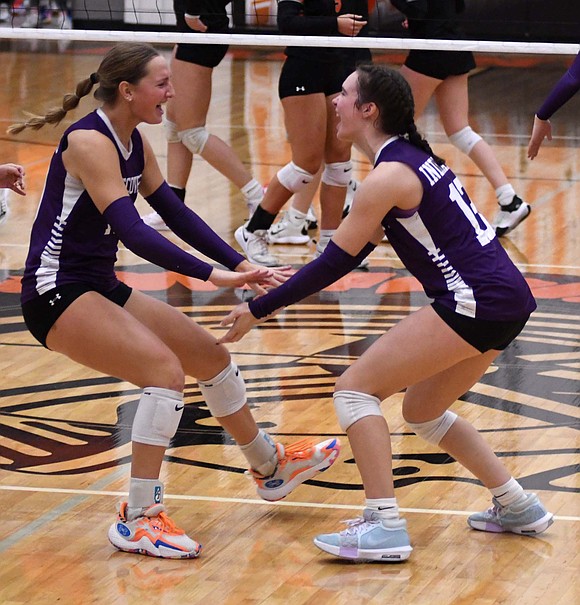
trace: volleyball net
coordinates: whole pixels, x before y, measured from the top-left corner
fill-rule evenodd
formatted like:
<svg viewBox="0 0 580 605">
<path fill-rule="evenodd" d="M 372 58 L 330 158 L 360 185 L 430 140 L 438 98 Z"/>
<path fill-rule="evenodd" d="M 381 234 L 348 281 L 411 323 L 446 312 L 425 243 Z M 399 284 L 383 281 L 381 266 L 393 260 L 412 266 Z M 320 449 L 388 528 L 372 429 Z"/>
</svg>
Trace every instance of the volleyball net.
<svg viewBox="0 0 580 605">
<path fill-rule="evenodd" d="M 343 36 L 284 36 L 276 32 L 277 0 L 235 0 L 226 6 L 232 32 L 225 34 L 197 33 L 182 33 L 175 31 L 174 0 L 20 0 L 0 2 L 0 40 L 18 40 L 113 43 L 120 41 L 135 41 L 170 45 L 181 43 L 280 48 L 285 46 L 367 48 L 376 51 L 406 51 L 410 49 L 449 50 L 468 50 L 479 53 L 510 54 L 573 55 L 580 50 L 576 34 L 580 29 L 580 10 L 557 11 L 557 1 L 544 9 L 543 20 L 533 10 L 534 3 L 529 0 L 512 0 L 508 14 L 492 0 L 469 3 L 460 20 L 466 39 L 458 40 L 417 39 L 406 36 L 402 24 L 404 17 L 388 0 L 369 0 L 369 36 L 351 38 Z"/>
</svg>

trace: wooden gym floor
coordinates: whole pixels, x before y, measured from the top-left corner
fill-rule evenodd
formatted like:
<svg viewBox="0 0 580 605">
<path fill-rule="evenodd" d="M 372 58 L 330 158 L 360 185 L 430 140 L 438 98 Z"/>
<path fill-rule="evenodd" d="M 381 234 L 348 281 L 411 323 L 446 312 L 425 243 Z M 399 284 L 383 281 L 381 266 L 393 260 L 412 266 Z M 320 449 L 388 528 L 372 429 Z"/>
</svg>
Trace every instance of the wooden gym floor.
<svg viewBox="0 0 580 605">
<path fill-rule="evenodd" d="M 8 196 L 9 214 L 0 228 L 0 493 L 4 521 L 0 530 L 0 600 L 4 605 L 102 603 L 306 604 L 389 603 L 448 605 L 488 605 L 497 603 L 571 605 L 578 602 L 580 508 L 578 470 L 580 347 L 580 183 L 580 96 L 572 100 L 553 118 L 554 138 L 532 163 L 525 156 L 534 110 L 565 69 L 571 57 L 479 57 L 483 68 L 470 79 L 472 125 L 492 146 L 519 194 L 534 205 L 530 218 L 502 242 L 533 288 L 539 307 L 519 338 L 453 407 L 478 427 L 527 490 L 536 490 L 557 521 L 538 539 L 469 531 L 466 516 L 489 505 L 487 491 L 451 459 L 413 436 L 401 419 L 399 394 L 382 404 L 392 432 L 397 497 L 407 519 L 415 552 L 406 564 L 351 564 L 324 555 L 311 544 L 314 534 L 339 529 L 341 520 L 358 516 L 363 498 L 360 480 L 345 436 L 341 456 L 333 467 L 277 504 L 262 503 L 244 474 L 245 462 L 233 443 L 210 416 L 193 379 L 186 384 L 186 413 L 162 471 L 170 515 L 205 547 L 199 560 L 165 561 L 114 551 L 105 535 L 128 484 L 131 422 L 140 391 L 132 385 L 92 372 L 40 347 L 26 330 L 19 309 L 19 287 L 32 223 L 50 158 L 64 125 L 11 138 L 3 132 L 23 111 L 43 112 L 97 67 L 105 48 L 93 46 L 3 42 L 0 46 L 0 162 L 19 162 L 26 168 L 28 197 Z M 334 380 L 370 343 L 402 317 L 427 302 L 419 287 L 401 266 L 387 243 L 373 253 L 369 272 L 356 272 L 255 330 L 231 350 L 247 381 L 249 401 L 259 423 L 283 442 L 340 435 L 330 399 Z M 231 53 L 216 70 L 208 129 L 231 143 L 263 184 L 289 159 L 276 83 L 280 67 L 279 53 Z M 123 280 L 179 308 L 217 335 L 220 320 L 244 295 L 164 271 L 121 249 L 118 268 Z M 198 157 L 189 180 L 188 202 L 227 240 L 246 215 L 240 193 Z M 491 220 L 495 210 L 494 192 L 472 163 L 447 143 L 433 106 L 418 123 L 439 154 L 446 158 L 481 211 Z M 298 266 L 309 260 L 314 245 L 276 247 L 283 260 Z M 161 126 L 142 128 L 152 142 L 164 170 L 166 152 Z M 369 165 L 355 152 L 356 175 L 363 179 Z M 85 99 L 67 123 L 92 109 L 94 101 Z M 386 54 L 376 59 L 397 64 L 402 57 Z"/>
</svg>

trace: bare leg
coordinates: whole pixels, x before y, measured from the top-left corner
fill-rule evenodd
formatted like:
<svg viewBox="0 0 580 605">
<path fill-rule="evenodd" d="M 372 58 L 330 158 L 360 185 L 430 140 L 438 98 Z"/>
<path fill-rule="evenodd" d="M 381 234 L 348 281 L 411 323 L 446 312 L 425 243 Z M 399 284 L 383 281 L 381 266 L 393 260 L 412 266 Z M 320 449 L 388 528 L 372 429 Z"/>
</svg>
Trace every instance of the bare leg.
<svg viewBox="0 0 580 605">
<path fill-rule="evenodd" d="M 185 374 L 203 380 L 210 380 L 226 368 L 231 360 L 229 353 L 224 345 L 219 345 L 212 335 L 174 308 L 135 291 L 127 304 L 127 310 L 146 324 L 153 332 L 157 334 L 178 357 Z M 231 416 L 217 418 L 220 423 L 239 445 L 245 445 L 254 439 L 258 432 L 258 428 L 247 404 Z M 203 350 L 203 355 L 198 354 Z"/>
<path fill-rule="evenodd" d="M 429 398 L 418 397 L 419 387 L 409 386 L 405 400 L 404 415 L 410 421 L 422 422 L 439 416 L 480 377 L 497 353 L 481 354 L 449 328 L 430 307 L 425 307 L 402 321 L 391 329 L 368 349 L 337 381 L 336 391 L 345 390 L 371 394 L 383 400 L 409 385 L 422 385 Z M 393 496 L 391 468 L 390 439 L 387 425 L 382 418 L 368 416 L 351 425 L 347 432 L 368 498 L 387 498 Z M 444 381 L 437 378 L 441 376 L 454 376 L 453 389 L 438 391 L 434 389 Z M 484 444 L 490 455 L 494 456 L 490 448 Z"/>
<path fill-rule="evenodd" d="M 193 154 L 181 143 L 177 142 L 175 143 L 168 143 L 167 150 L 168 155 L 167 162 L 167 181 L 169 185 L 181 189 L 186 189 L 192 166 L 193 160 Z"/>
<path fill-rule="evenodd" d="M 410 422 L 425 422 L 441 416 L 450 405 L 461 396 L 480 378 L 499 352 L 493 350 L 461 362 L 449 369 L 412 386 L 407 389 L 403 405 L 404 418 Z M 471 472 L 488 488 L 498 487 L 510 479 L 510 474 L 477 430 L 468 422 L 459 416 L 438 445 Z"/>
<path fill-rule="evenodd" d="M 346 186 L 332 186 L 321 181 L 320 195 L 321 215 L 320 226 L 321 230 L 334 230 L 338 228 L 342 219 L 342 215 L 346 194 Z M 332 101 L 336 95 L 326 97 L 326 104 L 327 108 L 326 115 L 325 163 L 329 164 L 349 161 L 351 156 L 351 143 L 339 140 L 336 135 L 338 120 Z"/>
<path fill-rule="evenodd" d="M 444 80 L 435 92 L 435 96 L 440 116 L 447 136 L 451 136 L 469 125 L 468 116 L 468 76 L 465 74 L 460 76 L 450 76 Z M 470 159 L 476 164 L 495 190 L 499 187 L 509 182 L 491 147 L 482 138 L 473 148 L 469 154 Z"/>
<path fill-rule="evenodd" d="M 289 97 L 282 99 L 282 103 L 287 134 L 292 153 L 292 160 L 299 168 L 316 175 L 322 162 L 325 136 L 326 112 L 326 107 L 323 94 L 313 94 L 313 95 Z M 268 186 L 264 199 L 261 204 L 264 209 L 271 214 L 277 214 L 292 195 L 292 192 L 283 187 L 275 175 Z"/>
<path fill-rule="evenodd" d="M 320 184 L 320 179 L 322 172 L 322 167 L 316 174 L 313 180 L 303 189 L 295 194 L 294 195 L 292 201 L 292 207 L 297 210 L 305 214 L 307 213 L 312 203 Z"/>
<path fill-rule="evenodd" d="M 173 58 L 171 63 L 172 79 L 175 89 L 175 95 L 168 103 L 168 116 L 177 126 L 178 131 L 205 126 L 212 92 L 212 77 L 213 69 L 183 61 Z M 232 148 L 216 135 L 210 134 L 200 154 L 206 161 L 235 184 L 240 189 L 252 180 L 252 175 L 246 168 Z"/>
</svg>

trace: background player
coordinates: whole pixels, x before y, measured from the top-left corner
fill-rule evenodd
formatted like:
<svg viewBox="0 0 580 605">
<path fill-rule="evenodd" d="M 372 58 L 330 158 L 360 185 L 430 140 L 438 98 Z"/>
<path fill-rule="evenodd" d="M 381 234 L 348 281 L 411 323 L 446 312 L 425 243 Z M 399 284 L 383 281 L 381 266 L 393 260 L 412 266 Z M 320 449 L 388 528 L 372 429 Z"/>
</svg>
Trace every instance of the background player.
<svg viewBox="0 0 580 605">
<path fill-rule="evenodd" d="M 518 196 L 490 147 L 469 125 L 468 73 L 476 66 L 472 51 L 449 51 L 412 49 L 409 53 L 401 70 L 411 87 L 415 101 L 415 115 L 417 119 L 421 116 L 429 100 L 434 96 L 442 123 L 450 142 L 474 162 L 494 188 L 500 209 L 493 221 L 497 236 L 507 235 L 530 214 L 531 207 Z M 461 39 L 458 16 L 464 9 L 464 0 L 392 0 L 392 4 L 407 16 L 406 24 L 412 37 L 425 39 Z"/>
</svg>

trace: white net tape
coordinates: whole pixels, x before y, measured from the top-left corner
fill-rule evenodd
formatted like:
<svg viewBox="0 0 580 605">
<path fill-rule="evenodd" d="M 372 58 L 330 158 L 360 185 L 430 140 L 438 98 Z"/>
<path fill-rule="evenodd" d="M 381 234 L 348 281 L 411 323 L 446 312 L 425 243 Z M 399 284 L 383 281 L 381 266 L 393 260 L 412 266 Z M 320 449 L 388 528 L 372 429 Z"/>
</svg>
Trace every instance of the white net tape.
<svg viewBox="0 0 580 605">
<path fill-rule="evenodd" d="M 404 51 L 410 49 L 471 51 L 481 53 L 576 55 L 580 50 L 580 45 L 568 43 L 523 42 L 464 40 L 446 40 L 370 37 L 358 38 L 315 36 L 287 36 L 275 34 L 214 34 L 167 32 L 147 32 L 45 29 L 23 29 L 1 28 L 0 39 L 5 39 L 98 42 L 145 42 L 153 44 L 170 44 L 181 43 L 265 47 L 278 47 L 293 46 L 318 47 L 368 48 L 372 50 L 391 50 Z"/>
</svg>

